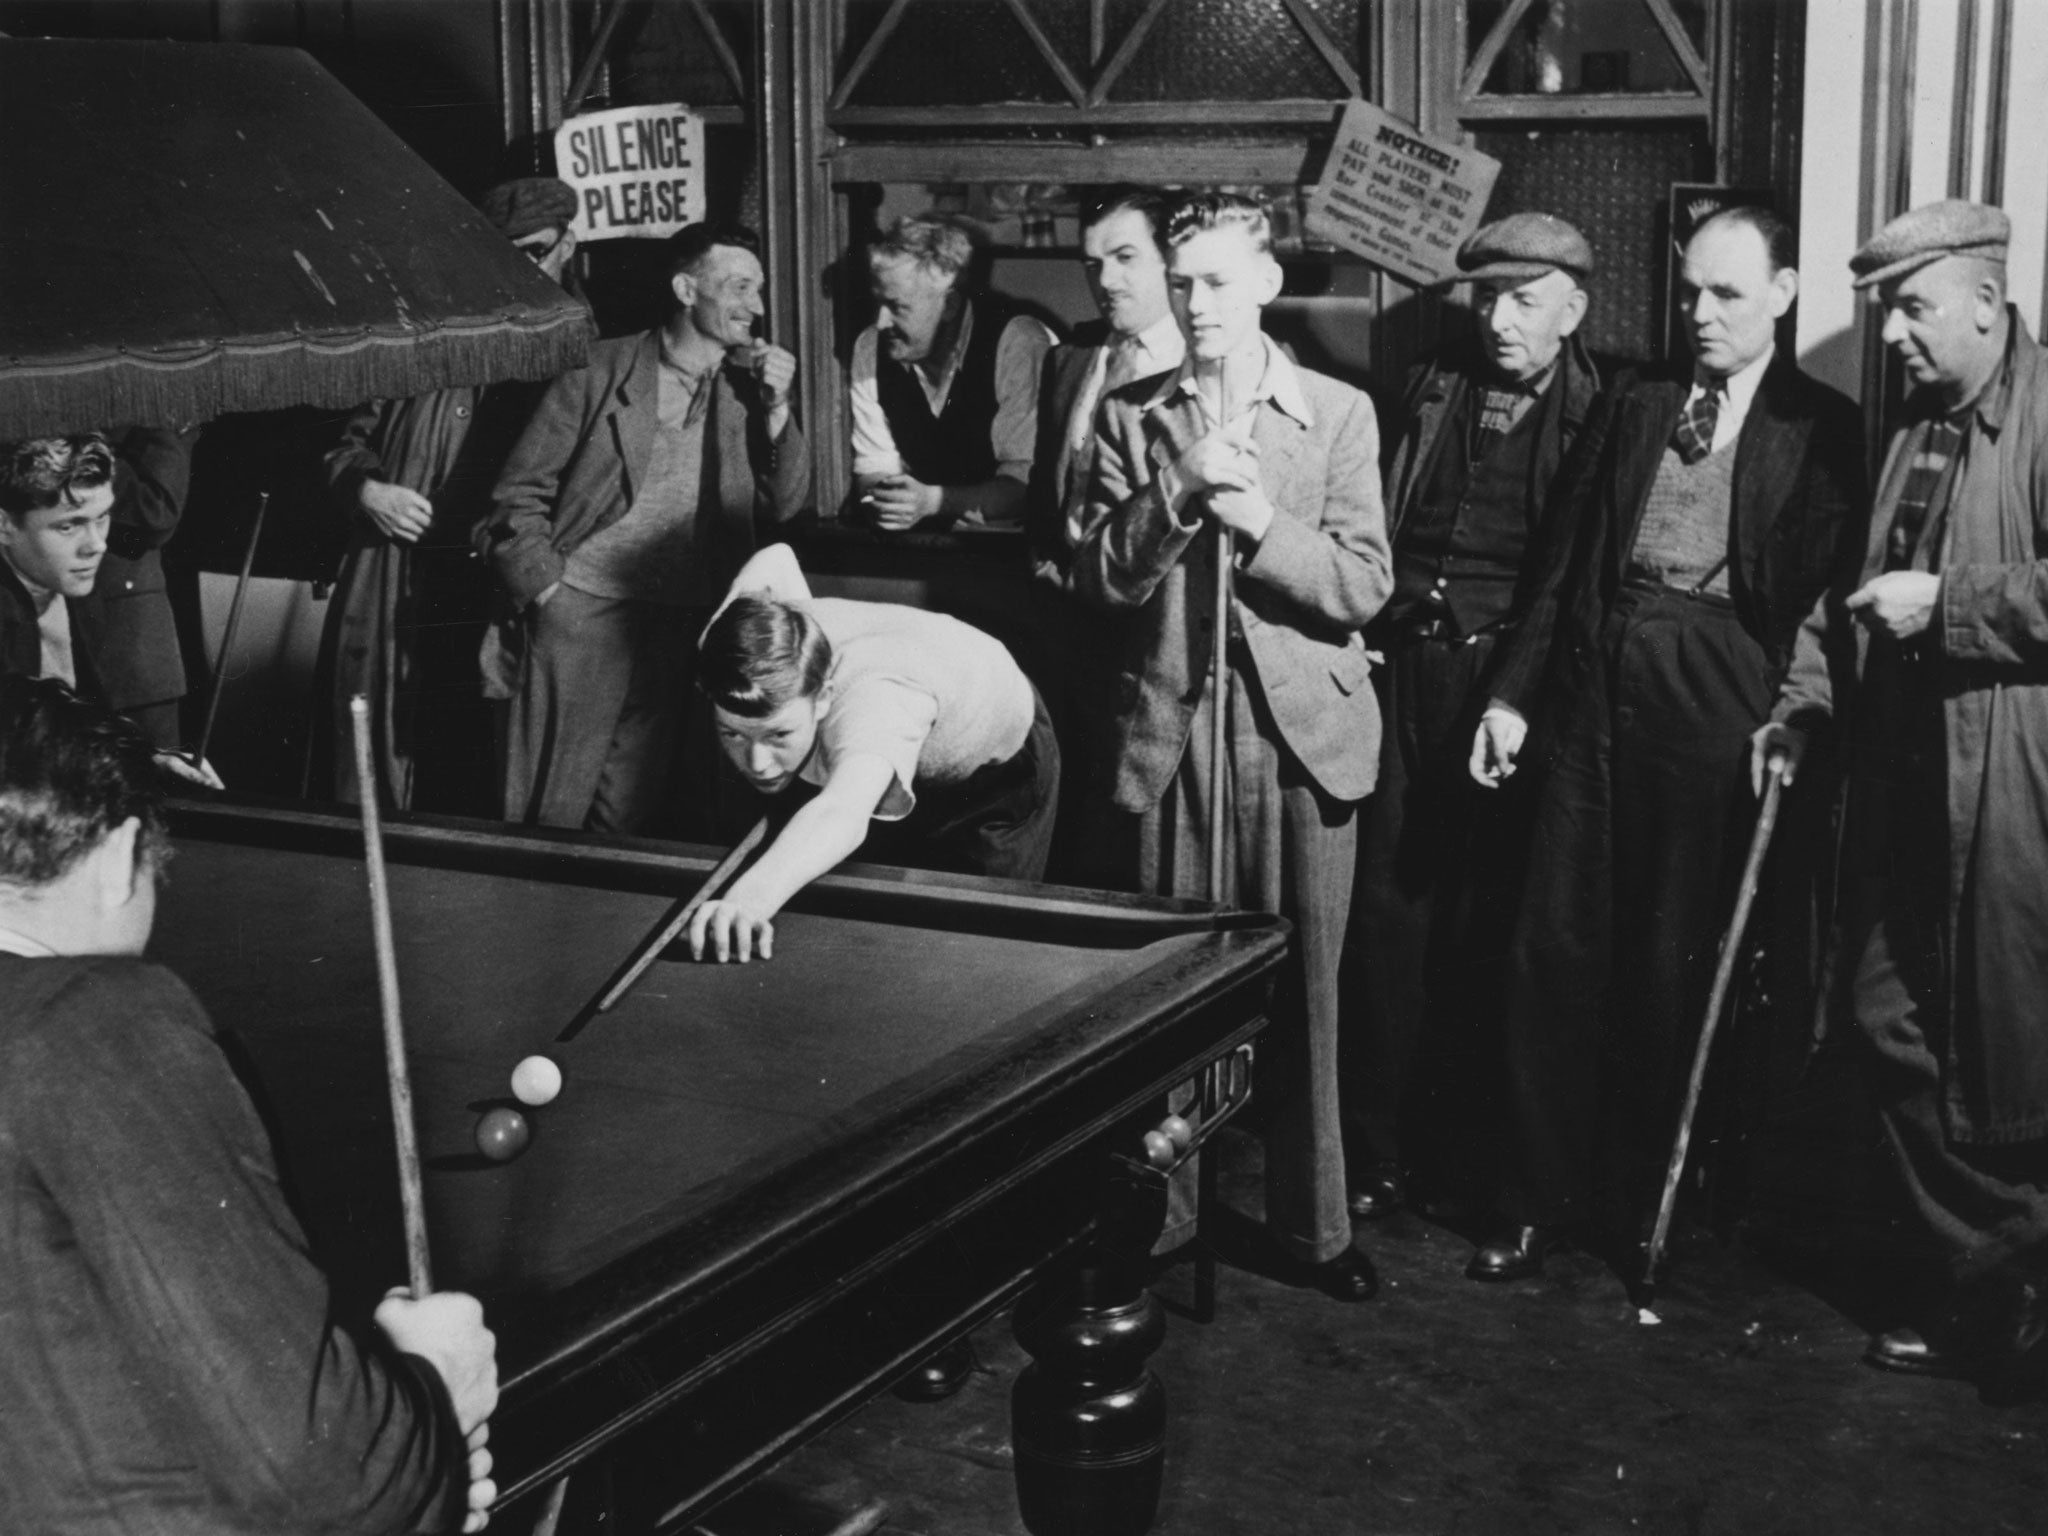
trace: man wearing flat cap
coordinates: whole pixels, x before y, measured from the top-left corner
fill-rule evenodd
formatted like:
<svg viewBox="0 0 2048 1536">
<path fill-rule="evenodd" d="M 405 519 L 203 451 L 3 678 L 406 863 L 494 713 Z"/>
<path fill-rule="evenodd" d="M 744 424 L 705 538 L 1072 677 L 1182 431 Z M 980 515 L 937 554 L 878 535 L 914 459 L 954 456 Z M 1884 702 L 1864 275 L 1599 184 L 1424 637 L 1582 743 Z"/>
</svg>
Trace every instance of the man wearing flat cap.
<svg viewBox="0 0 2048 1536">
<path fill-rule="evenodd" d="M 1801 631 L 1793 668 L 1755 752 L 1801 755 L 1810 734 L 1839 741 L 1846 774 L 1829 1001 L 1850 1014 L 1871 1048 L 1878 1105 L 1922 1235 L 1919 1304 L 1903 1307 L 1912 1326 L 1878 1336 L 1865 1359 L 1881 1367 L 1933 1374 L 2012 1369 L 2013 1346 L 1973 1357 L 1928 1341 L 1926 1324 L 1960 1296 L 2025 1292 L 2036 1323 L 2048 1252 L 2048 736 L 2048 361 L 2006 296 L 2007 217 L 1995 208 L 1950 200 L 1918 208 L 1891 222 L 1851 259 L 1857 289 L 1874 289 L 1884 316 L 1882 335 L 1914 386 L 1878 484 L 1867 541 Z"/>
<path fill-rule="evenodd" d="M 353 415 L 324 463 L 326 482 L 351 531 L 323 636 L 322 674 L 330 679 L 333 788 L 336 799 L 353 804 L 359 795 L 351 738 L 350 699 L 360 692 L 370 700 L 375 764 L 386 804 L 396 808 L 490 817 L 498 808 L 494 729 L 477 660 L 490 608 L 489 578 L 470 550 L 473 533 L 489 510 L 490 489 L 540 395 L 540 385 L 512 381 L 486 387 L 452 388 L 404 400 L 369 402 Z M 553 177 L 525 177 L 493 186 L 480 201 L 481 211 L 550 278 L 567 285 L 577 239 L 569 227 L 576 210 L 574 191 Z"/>
<path fill-rule="evenodd" d="M 1624 373 L 1595 407 L 1564 474 L 1535 559 L 1534 597 L 1482 684 L 1491 698 L 1472 746 L 1471 776 L 1496 788 L 1514 772 L 1532 730 L 1548 765 L 1537 791 L 1527 876 L 1507 957 L 1510 976 L 1502 1018 L 1509 1108 L 1498 1227 L 1467 1270 L 1477 1280 L 1533 1276 L 1561 1234 L 1595 1220 L 1623 1247 L 1640 1239 L 1654 1210 L 1717 952 L 1755 810 L 1748 788 L 1749 737 L 1768 715 L 1801 622 L 1863 528 L 1862 442 L 1858 409 L 1775 350 L 1775 332 L 1798 290 L 1790 229 L 1766 209 L 1734 208 L 1710 217 L 1686 242 L 1676 291 L 1694 357 L 1683 371 Z"/>
<path fill-rule="evenodd" d="M 1578 229 L 1551 214 L 1525 211 L 1477 230 L 1458 253 L 1459 281 L 1472 283 L 1477 334 L 1415 369 L 1408 382 L 1386 489 L 1394 558 L 1395 592 L 1367 634 L 1387 662 L 1374 673 L 1384 724 L 1378 785 L 1363 812 L 1348 964 L 1342 1062 L 1351 1207 L 1358 1217 L 1379 1218 L 1403 1203 L 1409 1173 L 1421 1159 L 1440 1185 L 1481 1172 L 1463 1164 L 1474 1135 L 1471 1026 L 1497 1009 L 1505 921 L 1527 828 L 1525 793 L 1486 794 L 1462 771 L 1485 695 L 1477 688 L 1493 655 L 1527 606 L 1528 553 L 1543 522 L 1550 490 L 1599 390 L 1599 378 L 1576 333 L 1586 311 L 1592 252 Z M 1408 1146 L 1408 1127 L 1432 1127 L 1434 1147 Z"/>
</svg>

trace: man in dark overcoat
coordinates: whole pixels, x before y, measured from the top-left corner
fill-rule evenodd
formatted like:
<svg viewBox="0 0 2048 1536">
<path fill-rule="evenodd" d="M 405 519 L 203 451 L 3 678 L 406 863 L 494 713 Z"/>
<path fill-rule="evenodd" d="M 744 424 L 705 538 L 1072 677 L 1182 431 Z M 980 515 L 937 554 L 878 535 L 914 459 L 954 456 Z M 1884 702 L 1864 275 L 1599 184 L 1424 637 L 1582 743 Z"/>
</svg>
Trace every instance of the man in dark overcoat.
<svg viewBox="0 0 2048 1536">
<path fill-rule="evenodd" d="M 1409 379 L 1386 491 L 1396 588 L 1367 635 L 1387 660 L 1374 674 L 1384 725 L 1378 786 L 1361 813 L 1360 856 L 1347 966 L 1341 1064 L 1352 1214 L 1375 1219 L 1401 1206 L 1413 1157 L 1433 1151 L 1438 1182 L 1464 1171 L 1477 1103 L 1475 1022 L 1496 1009 L 1500 964 L 1528 815 L 1527 793 L 1486 794 L 1461 770 L 1485 696 L 1479 682 L 1527 603 L 1525 571 L 1560 466 L 1588 415 L 1600 381 L 1576 334 L 1585 313 L 1593 253 L 1579 230 L 1553 215 L 1524 211 L 1477 230 L 1458 253 L 1460 281 L 1472 283 L 1478 334 L 1419 365 Z M 1434 1149 L 1408 1147 L 1405 1121 L 1431 1125 Z"/>
<path fill-rule="evenodd" d="M 1757 753 L 1802 754 L 1808 733 L 1826 729 L 1846 746 L 1846 775 L 1832 997 L 1870 1045 L 1879 1110 L 1924 1241 L 1915 1323 L 1878 1336 L 1865 1358 L 1881 1368 L 1936 1374 L 1990 1364 L 1929 1346 L 1926 1325 L 1979 1283 L 2006 1276 L 2025 1292 L 2017 1327 L 2037 1335 L 2048 1216 L 2048 671 L 2048 361 L 2006 296 L 2007 215 L 1984 205 L 1945 201 L 1913 210 L 1888 225 L 1851 259 L 1858 289 L 1877 288 L 1886 341 L 1915 387 L 1886 459 L 1862 556 L 1809 618 L 1771 725 L 1758 734 Z"/>
<path fill-rule="evenodd" d="M 1716 954 L 1755 809 L 1746 787 L 1749 737 L 1768 715 L 1800 624 L 1838 566 L 1837 550 L 1861 531 L 1861 417 L 1851 401 L 1804 375 L 1774 341 L 1798 287 L 1790 229 L 1764 209 L 1736 208 L 1710 219 L 1687 241 L 1677 288 L 1694 357 L 1688 372 L 1623 375 L 1592 413 L 1547 532 L 1534 601 L 1487 683 L 1492 700 L 1475 738 L 1470 771 L 1484 784 L 1507 777 L 1531 727 L 1549 735 L 1551 764 L 1540 789 L 1502 1019 L 1509 1100 L 1498 1228 L 1479 1249 L 1468 1272 L 1477 1280 L 1533 1276 L 1562 1231 L 1597 1217 L 1626 1244 L 1654 1206 Z M 1595 1124 L 1601 1125 L 1602 1210 L 1595 1212 Z"/>
</svg>

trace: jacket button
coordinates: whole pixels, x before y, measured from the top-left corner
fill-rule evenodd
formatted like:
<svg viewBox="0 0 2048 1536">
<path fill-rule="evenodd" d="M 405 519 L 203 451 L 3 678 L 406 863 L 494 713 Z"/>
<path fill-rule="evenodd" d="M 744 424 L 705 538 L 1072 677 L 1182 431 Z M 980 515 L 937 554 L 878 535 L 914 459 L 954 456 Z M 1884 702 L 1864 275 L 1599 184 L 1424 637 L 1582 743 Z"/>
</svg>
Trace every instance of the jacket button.
<svg viewBox="0 0 2048 1536">
<path fill-rule="evenodd" d="M 455 413 L 459 418 L 468 418 L 471 414 L 471 409 L 466 406 L 457 406 Z"/>
</svg>

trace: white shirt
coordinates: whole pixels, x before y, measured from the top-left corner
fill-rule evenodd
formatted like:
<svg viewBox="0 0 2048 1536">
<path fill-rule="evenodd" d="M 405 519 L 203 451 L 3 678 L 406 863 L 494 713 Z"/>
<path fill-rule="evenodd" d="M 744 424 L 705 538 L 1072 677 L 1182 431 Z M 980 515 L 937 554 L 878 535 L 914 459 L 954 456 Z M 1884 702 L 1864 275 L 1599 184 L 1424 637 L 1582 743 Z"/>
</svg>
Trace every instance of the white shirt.
<svg viewBox="0 0 2048 1536">
<path fill-rule="evenodd" d="M 1132 382 L 1179 369 L 1185 356 L 1185 336 L 1170 312 L 1134 336 L 1116 336 L 1097 349 L 1088 376 L 1076 396 L 1066 427 L 1066 444 L 1071 463 L 1077 467 L 1078 488 L 1071 488 L 1065 522 L 1067 547 L 1078 546 L 1087 511 L 1085 490 L 1088 466 L 1092 463 L 1095 444 L 1095 417 L 1103 395 Z"/>
<path fill-rule="evenodd" d="M 8 563 L 36 609 L 40 643 L 40 677 L 57 679 L 75 689 L 78 683 L 69 606 L 58 594 L 31 581 L 9 559 Z"/>
<path fill-rule="evenodd" d="M 998 341 L 994 367 L 997 410 L 990 430 L 997 477 L 1028 483 L 1035 451 L 1037 401 L 1043 359 L 1057 338 L 1042 322 L 1022 314 L 1009 321 Z M 880 362 L 877 328 L 871 324 L 857 337 L 851 363 L 850 400 L 855 474 L 864 476 L 900 473 L 900 456 L 879 397 L 877 372 Z M 935 381 L 922 366 L 891 364 L 910 368 L 935 416 L 943 411 L 971 338 L 977 310 L 969 302 L 953 347 Z"/>
<path fill-rule="evenodd" d="M 28 936 L 0 926 L 0 952 L 30 958 L 48 958 L 56 956 L 56 951 Z"/>
<path fill-rule="evenodd" d="M 1741 370 L 1722 381 L 1725 392 L 1720 405 L 1710 452 L 1719 452 L 1738 437 L 1757 392 L 1774 356 L 1774 348 L 1769 348 L 1758 358 Z M 1706 392 L 1706 384 L 1696 379 L 1686 398 L 1683 410 L 1688 411 Z"/>
</svg>

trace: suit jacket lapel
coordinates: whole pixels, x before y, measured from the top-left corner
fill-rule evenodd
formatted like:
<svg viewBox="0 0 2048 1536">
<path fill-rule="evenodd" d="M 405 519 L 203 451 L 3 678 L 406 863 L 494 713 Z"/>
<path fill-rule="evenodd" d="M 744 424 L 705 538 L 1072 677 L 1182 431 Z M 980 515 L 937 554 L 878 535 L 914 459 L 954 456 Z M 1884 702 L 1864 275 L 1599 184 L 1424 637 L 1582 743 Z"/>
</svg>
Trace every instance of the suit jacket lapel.
<svg viewBox="0 0 2048 1536">
<path fill-rule="evenodd" d="M 1774 361 L 1753 401 L 1736 448 L 1730 536 L 1730 567 L 1746 585 L 1755 578 L 1754 562 L 1765 545 L 1772 524 L 1788 504 L 1797 478 L 1800 436 L 1780 408 L 1787 364 Z"/>
<path fill-rule="evenodd" d="M 648 332 L 636 350 L 632 367 L 616 386 L 609 414 L 614 444 L 624 476 L 626 505 L 630 507 L 640 486 L 644 484 L 658 422 L 659 356 L 659 332 Z"/>
</svg>

